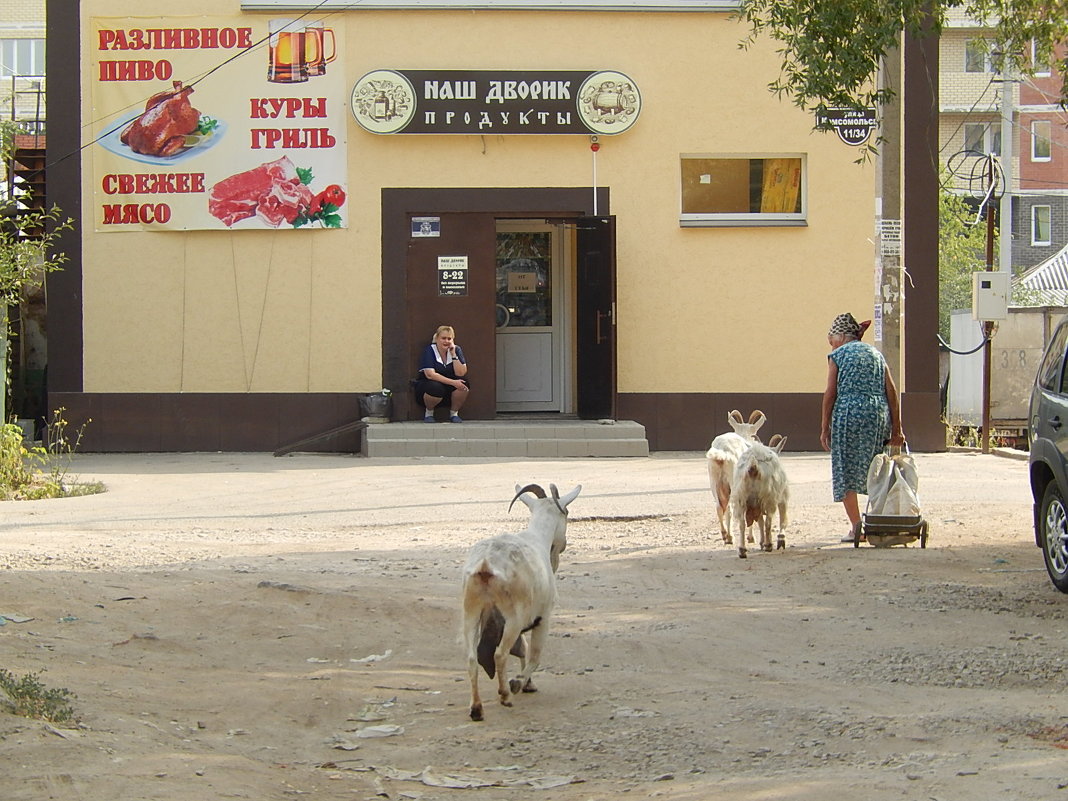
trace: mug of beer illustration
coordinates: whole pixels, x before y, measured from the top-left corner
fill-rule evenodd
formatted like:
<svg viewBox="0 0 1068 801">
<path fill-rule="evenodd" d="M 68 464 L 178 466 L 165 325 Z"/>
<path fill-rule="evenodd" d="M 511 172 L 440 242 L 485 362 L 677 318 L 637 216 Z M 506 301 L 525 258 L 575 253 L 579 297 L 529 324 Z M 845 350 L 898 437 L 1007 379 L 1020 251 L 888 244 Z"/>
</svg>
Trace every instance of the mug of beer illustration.
<svg viewBox="0 0 1068 801">
<path fill-rule="evenodd" d="M 308 81 L 308 73 L 306 57 L 306 35 L 304 26 L 297 27 L 297 21 L 292 19 L 270 19 L 269 24 L 269 57 L 268 80 L 277 83 L 291 83 Z"/>
<path fill-rule="evenodd" d="M 311 76 L 320 76 L 326 74 L 326 64 L 334 60 L 336 56 L 336 42 L 333 29 L 326 27 L 322 20 L 307 23 L 304 29 L 305 41 L 305 58 L 307 74 Z"/>
</svg>

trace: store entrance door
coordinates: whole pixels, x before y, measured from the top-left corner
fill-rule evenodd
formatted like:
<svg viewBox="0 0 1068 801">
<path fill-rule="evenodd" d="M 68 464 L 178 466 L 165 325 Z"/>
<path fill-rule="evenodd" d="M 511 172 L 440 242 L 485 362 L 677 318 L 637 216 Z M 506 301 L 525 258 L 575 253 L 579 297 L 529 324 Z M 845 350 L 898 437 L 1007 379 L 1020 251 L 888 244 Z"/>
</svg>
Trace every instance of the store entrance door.
<svg viewBox="0 0 1068 801">
<path fill-rule="evenodd" d="M 499 412 L 533 411 L 546 412 L 571 412 L 568 387 L 570 372 L 568 362 L 570 331 L 567 312 L 571 272 L 568 261 L 571 233 L 564 225 L 531 220 L 497 220 L 495 245 L 496 385 L 497 408 Z"/>
</svg>

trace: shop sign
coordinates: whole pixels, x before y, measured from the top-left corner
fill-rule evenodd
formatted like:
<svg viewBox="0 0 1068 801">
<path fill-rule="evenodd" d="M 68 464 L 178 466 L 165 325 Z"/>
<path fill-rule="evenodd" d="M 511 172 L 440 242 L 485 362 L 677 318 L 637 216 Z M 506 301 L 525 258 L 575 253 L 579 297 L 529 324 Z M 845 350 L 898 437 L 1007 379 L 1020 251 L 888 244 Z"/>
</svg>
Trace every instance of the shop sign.
<svg viewBox="0 0 1068 801">
<path fill-rule="evenodd" d="M 439 296 L 466 296 L 468 292 L 468 256 L 439 256 L 437 260 Z"/>
<path fill-rule="evenodd" d="M 843 143 L 853 146 L 860 146 L 867 142 L 872 132 L 878 125 L 874 108 L 857 109 L 849 108 L 829 108 L 827 114 L 817 116 L 817 127 L 824 129 L 833 128 Z"/>
<path fill-rule="evenodd" d="M 163 230 L 317 230 L 348 227 L 347 191 L 345 41 L 342 19 L 305 17 L 296 18 L 214 17 L 93 18 L 85 49 L 94 128 L 90 159 L 94 174 L 91 214 L 96 231 Z"/>
<path fill-rule="evenodd" d="M 380 69 L 365 74 L 354 86 L 350 100 L 351 111 L 357 123 L 367 131 L 379 134 L 619 134 L 633 126 L 641 110 L 641 95 L 633 79 L 616 71 L 520 71 L 398 70 Z"/>
</svg>

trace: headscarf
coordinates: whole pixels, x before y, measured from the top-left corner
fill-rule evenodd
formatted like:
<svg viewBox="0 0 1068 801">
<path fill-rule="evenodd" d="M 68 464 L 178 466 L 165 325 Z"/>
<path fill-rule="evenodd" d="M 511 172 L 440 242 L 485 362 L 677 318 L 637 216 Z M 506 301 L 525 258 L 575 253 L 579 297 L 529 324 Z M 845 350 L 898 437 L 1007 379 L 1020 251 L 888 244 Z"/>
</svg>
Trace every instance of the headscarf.
<svg viewBox="0 0 1068 801">
<path fill-rule="evenodd" d="M 827 336 L 844 335 L 850 338 L 860 340 L 872 321 L 857 322 L 851 313 L 847 312 L 839 315 L 834 319 Z"/>
</svg>

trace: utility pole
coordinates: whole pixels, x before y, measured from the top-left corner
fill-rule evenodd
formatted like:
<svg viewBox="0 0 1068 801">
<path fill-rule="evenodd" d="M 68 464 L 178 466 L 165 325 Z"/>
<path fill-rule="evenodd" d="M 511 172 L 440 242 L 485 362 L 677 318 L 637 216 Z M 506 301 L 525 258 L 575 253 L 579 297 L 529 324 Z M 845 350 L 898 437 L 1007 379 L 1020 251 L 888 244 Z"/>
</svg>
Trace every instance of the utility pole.
<svg viewBox="0 0 1068 801">
<path fill-rule="evenodd" d="M 902 49 L 897 47 L 888 51 L 883 60 L 880 79 L 883 86 L 893 89 L 894 97 L 882 107 L 880 117 L 880 134 L 877 182 L 877 221 L 878 251 L 876 257 L 875 283 L 876 345 L 884 357 L 899 387 L 903 387 L 901 364 L 902 310 L 901 287 L 902 265 L 902 163 L 901 156 L 902 134 L 902 105 L 900 99 L 902 80 Z"/>
<path fill-rule="evenodd" d="M 991 390 L 992 352 L 991 339 L 993 328 L 993 322 L 984 319 L 982 323 L 983 337 L 983 363 L 981 452 L 985 454 L 990 453 L 991 425 Z M 993 156 L 988 156 L 988 194 L 986 202 L 987 226 L 986 251 L 986 271 L 993 271 L 994 259 L 995 220 L 993 195 L 996 190 L 996 176 Z"/>
<path fill-rule="evenodd" d="M 1014 145 L 1014 128 L 1013 121 L 1015 106 L 1014 98 L 1015 84 L 1007 59 L 1003 59 L 1002 73 L 1001 114 L 1001 152 L 1000 156 L 1001 168 L 1004 183 L 999 209 L 1000 220 L 999 233 L 999 270 L 1012 274 L 1012 196 Z"/>
</svg>

